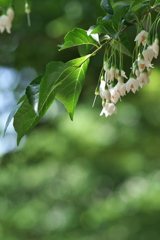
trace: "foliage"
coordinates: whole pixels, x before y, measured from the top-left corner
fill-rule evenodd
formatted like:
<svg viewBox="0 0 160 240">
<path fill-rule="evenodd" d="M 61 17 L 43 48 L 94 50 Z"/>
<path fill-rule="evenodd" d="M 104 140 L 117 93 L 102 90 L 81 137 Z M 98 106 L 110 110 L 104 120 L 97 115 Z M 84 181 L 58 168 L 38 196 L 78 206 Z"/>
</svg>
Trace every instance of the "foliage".
<svg viewBox="0 0 160 240">
<path fill-rule="evenodd" d="M 24 103 L 16 105 L 16 111 L 13 110 L 9 117 L 6 127 L 8 126 L 10 120 L 14 117 L 14 126 L 17 133 L 18 134 L 17 143 L 19 143 L 22 137 L 38 123 L 52 104 L 55 98 L 63 103 L 69 114 L 71 119 L 73 119 L 74 112 L 81 92 L 89 62 L 89 59 L 97 54 L 101 49 L 106 47 L 109 43 L 113 49 L 119 48 L 119 42 L 120 44 L 122 53 L 132 57 L 132 49 L 130 49 L 130 42 L 127 42 L 129 32 L 125 30 L 129 28 L 138 23 L 136 18 L 142 18 L 148 10 L 153 11 L 152 7 L 153 5 L 151 1 L 120 1 L 122 2 L 116 1 L 102 0 L 100 4 L 106 15 L 97 19 L 97 24 L 91 27 L 86 31 L 79 28 L 75 28 L 65 35 L 64 44 L 61 45 L 60 50 L 71 48 L 77 46 L 81 57 L 64 63 L 62 62 L 51 62 L 47 65 L 45 74 L 32 81 L 30 85 L 26 89 L 26 91 L 22 101 Z M 154 6 L 155 11 L 159 6 L 157 1 Z M 125 36 L 122 34 L 125 31 Z"/>
</svg>

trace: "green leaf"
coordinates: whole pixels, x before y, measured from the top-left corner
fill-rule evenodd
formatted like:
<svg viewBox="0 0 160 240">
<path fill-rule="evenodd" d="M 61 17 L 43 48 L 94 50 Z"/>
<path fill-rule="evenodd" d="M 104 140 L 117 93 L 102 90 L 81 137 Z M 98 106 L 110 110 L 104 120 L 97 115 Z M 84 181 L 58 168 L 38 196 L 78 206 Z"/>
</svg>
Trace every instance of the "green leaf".
<svg viewBox="0 0 160 240">
<path fill-rule="evenodd" d="M 54 92 L 55 86 L 56 88 L 55 82 L 64 70 L 64 69 L 69 67 L 62 62 L 52 62 L 47 65 L 45 76 L 44 74 L 43 79 L 42 76 L 41 76 L 37 78 L 31 82 L 30 86 L 36 84 L 36 91 L 29 91 L 28 93 L 28 97 L 26 94 L 24 97 L 24 101 L 22 104 L 19 108 L 14 117 L 14 128 L 18 135 L 17 138 L 17 143 L 18 145 L 20 141 L 23 136 L 35 126 L 36 126 L 38 122 L 39 122 L 55 99 L 55 90 Z M 37 105 L 37 103 L 38 95 L 36 98 L 34 93 L 38 94 L 38 86 L 40 83 L 39 93 L 39 103 L 38 114 L 40 115 L 37 115 L 34 109 L 35 101 Z M 33 92 L 33 97 L 32 95 Z M 37 106 L 36 109 L 37 111 Z"/>
<path fill-rule="evenodd" d="M 127 22 L 132 24 L 136 24 L 137 23 L 132 21 L 137 20 L 137 18 L 141 18 L 141 17 L 144 13 L 150 9 L 150 7 L 149 3 L 145 3 L 145 4 L 142 5 L 142 3 L 135 12 L 133 12 L 129 10 L 125 16 L 124 17 Z"/>
<path fill-rule="evenodd" d="M 55 88 L 59 78 L 63 72 L 67 67 L 65 64 L 65 63 L 58 61 L 55 61 L 48 63 L 46 68 L 46 72 L 40 84 L 39 99 L 38 109 L 39 113 L 43 110 L 41 109 L 45 109 L 46 112 L 48 108 L 49 108 L 53 101 L 55 97 Z"/>
<path fill-rule="evenodd" d="M 114 28 L 117 30 L 119 30 L 119 28 L 121 23 L 122 17 L 123 19 L 125 15 L 128 11 L 130 5 L 126 4 L 124 5 L 123 5 L 117 8 L 114 14 L 112 19 Z"/>
<path fill-rule="evenodd" d="M 78 101 L 82 88 L 85 78 L 85 76 L 87 69 L 89 61 L 89 59 L 88 59 L 79 67 L 73 71 L 72 67 L 68 68 L 67 71 L 68 76 L 59 87 L 56 88 L 56 97 L 59 101 L 63 103 L 68 112 L 70 116 L 71 120 L 73 120 L 74 111 Z M 69 62 L 68 64 L 73 64 L 73 62 Z"/>
<path fill-rule="evenodd" d="M 99 33 L 97 34 L 106 33 L 104 34 L 108 33 L 108 32 L 104 26 L 100 24 L 101 25 L 97 25 L 92 31 L 92 33 Z"/>
<path fill-rule="evenodd" d="M 84 56 L 88 55 L 90 53 L 92 46 L 90 45 L 81 45 L 79 46 L 78 47 L 78 51 L 81 57 Z"/>
<path fill-rule="evenodd" d="M 26 89 L 26 95 L 28 98 L 29 103 L 30 103 L 34 110 L 36 114 L 38 114 L 38 110 L 39 94 L 40 82 L 44 75 L 44 74 L 40 76 L 33 80 L 30 84 Z"/>
<path fill-rule="evenodd" d="M 19 108 L 14 117 L 14 123 L 13 123 L 15 130 L 17 133 L 17 145 L 18 145 L 23 136 L 37 124 L 43 116 L 43 114 L 37 116 L 34 110 L 30 104 L 26 95 L 25 94 L 25 99 L 24 101 Z"/>
<path fill-rule="evenodd" d="M 112 6 L 114 10 L 114 11 L 119 7 L 125 4 L 130 4 L 134 1 L 132 0 L 128 0 L 124 1 L 114 0 L 114 4 L 113 2 Z"/>
<path fill-rule="evenodd" d="M 112 37 L 114 37 L 114 39 L 117 33 L 118 32 L 114 29 L 112 20 L 112 16 L 110 14 L 109 16 L 105 16 L 102 20 L 99 21 L 101 26 L 105 27 L 106 31 L 106 33 Z"/>
<path fill-rule="evenodd" d="M 145 3 L 146 1 L 143 0 L 134 0 L 130 6 L 130 10 L 131 12 L 134 12 L 138 10 L 139 7 L 141 7 L 142 3 Z M 148 1 L 147 2 L 148 2 Z"/>
<path fill-rule="evenodd" d="M 92 26 L 88 29 L 87 34 L 89 37 L 91 35 L 94 40 L 100 44 L 99 39 L 99 34 L 97 33 L 92 33 L 92 31 L 95 27 L 96 26 Z"/>
<path fill-rule="evenodd" d="M 11 112 L 9 115 L 5 125 L 3 136 L 5 136 L 6 132 L 7 129 L 10 123 L 17 112 L 21 106 L 23 102 L 24 101 L 21 102 L 15 106 L 15 107 Z"/>
<path fill-rule="evenodd" d="M 159 4 L 160 4 L 160 0 L 156 0 L 153 6 L 154 7 Z"/>
<path fill-rule="evenodd" d="M 136 14 L 136 17 L 139 18 L 146 12 L 150 9 L 150 7 L 149 3 L 148 3 L 141 5 L 134 14 Z M 136 21 L 136 18 L 135 19 Z"/>
<path fill-rule="evenodd" d="M 47 65 L 45 76 L 43 78 L 40 85 L 39 102 L 39 107 L 38 105 L 39 112 L 43 109 L 47 109 L 50 105 L 54 99 L 55 95 L 57 96 L 58 92 L 62 89 L 60 88 L 66 88 L 69 93 L 70 90 L 70 94 L 72 94 L 72 90 L 68 89 L 72 86 L 71 80 L 72 78 L 72 74 L 75 78 L 75 73 L 78 68 L 81 68 L 81 65 L 91 56 L 89 55 L 75 59 L 72 60 L 66 63 L 60 62 L 52 62 Z M 66 100 L 65 104 L 63 100 L 64 106 L 67 102 Z M 66 107 L 65 105 L 66 109 L 68 109 L 67 105 Z"/>
<path fill-rule="evenodd" d="M 106 13 L 113 14 L 113 8 L 112 8 L 110 0 L 102 0 L 100 4 L 101 7 Z"/>
<path fill-rule="evenodd" d="M 95 40 L 92 36 L 88 36 L 87 31 L 86 31 L 82 29 L 76 28 L 74 29 L 67 34 L 64 39 L 64 43 L 61 47 L 60 50 L 61 50 L 72 47 L 81 45 L 86 44 L 90 44 L 98 48 L 97 41 L 95 41 Z"/>
<path fill-rule="evenodd" d="M 18 145 L 20 141 L 23 136 L 37 124 L 44 115 L 46 111 L 46 106 L 40 110 L 39 115 L 38 117 L 37 115 L 34 108 L 36 102 L 37 105 L 38 97 L 35 97 L 35 92 L 37 92 L 37 88 L 36 91 L 29 91 L 28 93 L 28 97 L 26 94 L 20 99 L 19 103 L 22 103 L 17 105 L 15 113 L 13 113 L 14 115 L 14 126 L 15 130 L 17 133 L 17 143 Z M 38 86 L 42 80 L 42 76 L 44 75 L 40 75 L 40 76 L 33 80 L 30 85 L 31 86 L 35 84 Z M 33 97 L 32 95 L 31 93 L 33 93 Z M 37 106 L 36 109 L 37 111 Z"/>
<path fill-rule="evenodd" d="M 123 32 L 120 36 L 120 42 L 118 41 L 114 41 L 113 43 L 111 42 L 113 48 L 118 49 L 116 50 L 120 50 L 121 48 L 122 53 L 130 57 L 132 57 L 132 51 L 131 44 L 128 32 L 127 31 Z"/>
</svg>

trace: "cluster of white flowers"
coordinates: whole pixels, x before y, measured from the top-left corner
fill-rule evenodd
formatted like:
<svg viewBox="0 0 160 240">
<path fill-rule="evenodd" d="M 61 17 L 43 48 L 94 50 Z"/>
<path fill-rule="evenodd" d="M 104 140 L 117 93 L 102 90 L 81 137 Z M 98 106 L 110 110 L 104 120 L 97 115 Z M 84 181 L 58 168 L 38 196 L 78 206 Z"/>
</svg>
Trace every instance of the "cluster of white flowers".
<svg viewBox="0 0 160 240">
<path fill-rule="evenodd" d="M 137 41 L 138 48 L 141 49 L 132 65 L 131 72 L 129 80 L 123 70 L 119 69 L 115 66 L 110 66 L 106 60 L 104 63 L 104 73 L 101 79 L 99 87 L 99 94 L 102 99 L 102 104 L 103 108 L 100 114 L 101 115 L 109 116 L 117 112 L 115 104 L 121 99 L 121 97 L 125 95 L 131 91 L 134 93 L 140 88 L 142 88 L 145 83 L 147 86 L 150 81 L 149 77 L 151 72 L 151 68 L 153 68 L 153 64 L 151 64 L 151 61 L 158 56 L 159 52 L 159 41 L 157 37 L 155 37 L 153 43 L 151 44 L 148 43 L 148 37 L 149 33 L 143 30 L 136 36 L 135 41 Z M 142 48 L 141 46 L 142 43 Z"/>
<path fill-rule="evenodd" d="M 3 33 L 6 29 L 7 33 L 11 33 L 12 22 L 14 17 L 14 12 L 12 8 L 8 8 L 7 12 L 5 12 L 7 13 L 0 16 L 0 32 Z"/>
</svg>

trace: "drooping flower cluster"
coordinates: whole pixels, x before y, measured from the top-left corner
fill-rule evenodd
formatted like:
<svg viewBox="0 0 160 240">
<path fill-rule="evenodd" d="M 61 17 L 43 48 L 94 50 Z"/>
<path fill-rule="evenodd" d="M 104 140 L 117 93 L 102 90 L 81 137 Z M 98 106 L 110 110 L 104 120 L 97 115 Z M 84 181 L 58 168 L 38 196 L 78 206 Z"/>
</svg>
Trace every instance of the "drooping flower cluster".
<svg viewBox="0 0 160 240">
<path fill-rule="evenodd" d="M 150 81 L 149 77 L 151 73 L 153 66 L 152 62 L 153 58 L 157 58 L 159 53 L 159 41 L 157 36 L 154 37 L 154 41 L 150 44 L 148 39 L 149 33 L 143 30 L 136 36 L 135 40 L 137 43 L 138 55 L 135 59 L 132 65 L 129 80 L 124 72 L 120 67 L 120 69 L 106 61 L 104 63 L 104 73 L 101 78 L 98 91 L 99 94 L 102 99 L 102 104 L 103 108 L 100 114 L 101 115 L 109 116 L 117 112 L 115 104 L 120 100 L 122 96 L 124 96 L 131 91 L 134 93 L 140 88 L 142 88 L 144 84 L 148 85 Z"/>
<path fill-rule="evenodd" d="M 6 14 L 1 15 L 0 18 L 0 32 L 3 33 L 6 29 L 7 33 L 11 33 L 12 22 L 14 18 L 14 12 L 12 8 L 8 8 L 7 12 L 6 13 Z"/>
</svg>

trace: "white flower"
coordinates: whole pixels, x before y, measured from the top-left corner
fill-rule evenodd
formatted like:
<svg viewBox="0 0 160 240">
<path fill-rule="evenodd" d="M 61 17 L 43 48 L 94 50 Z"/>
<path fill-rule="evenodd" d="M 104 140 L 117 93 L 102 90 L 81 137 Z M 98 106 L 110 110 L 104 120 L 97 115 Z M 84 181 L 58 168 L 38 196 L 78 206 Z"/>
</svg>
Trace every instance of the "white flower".
<svg viewBox="0 0 160 240">
<path fill-rule="evenodd" d="M 127 92 L 132 91 L 134 93 L 138 90 L 139 84 L 139 83 L 135 78 L 131 77 L 126 83 L 126 90 Z"/>
<path fill-rule="evenodd" d="M 147 49 L 143 50 L 142 53 L 143 56 L 145 61 L 148 62 L 146 61 L 151 62 L 153 58 L 155 55 L 154 50 L 153 52 L 153 47 L 152 46 L 148 46 Z"/>
<path fill-rule="evenodd" d="M 6 15 L 1 15 L 0 18 L 0 32 L 3 33 L 6 28 L 6 31 L 9 33 L 11 33 L 10 28 L 11 30 L 11 23 L 9 17 Z"/>
<path fill-rule="evenodd" d="M 140 74 L 140 73 L 139 69 L 138 68 L 135 70 L 135 74 L 138 78 Z"/>
<path fill-rule="evenodd" d="M 148 68 L 147 69 L 148 76 L 150 76 L 151 72 L 151 70 L 152 69 Z"/>
<path fill-rule="evenodd" d="M 158 38 L 155 38 L 154 43 L 153 41 L 152 48 L 153 49 L 155 56 L 154 54 L 154 58 L 157 58 L 159 53 L 159 42 Z"/>
<path fill-rule="evenodd" d="M 111 77 L 110 70 L 107 70 L 105 73 L 104 78 L 106 82 L 110 81 Z"/>
<path fill-rule="evenodd" d="M 117 112 L 116 106 L 112 103 L 105 103 L 101 112 L 100 115 L 101 117 L 104 113 L 105 115 L 105 117 L 111 116 L 113 114 Z"/>
<path fill-rule="evenodd" d="M 138 41 L 138 47 L 142 42 L 143 46 L 145 46 L 147 42 L 146 39 L 148 35 L 148 31 L 147 33 L 145 30 L 143 30 L 136 36 L 135 41 Z"/>
<path fill-rule="evenodd" d="M 148 73 L 147 72 L 144 72 L 140 73 L 140 75 L 138 79 L 139 85 L 141 88 L 142 88 L 144 84 L 148 85 L 150 81 L 149 76 L 148 78 Z"/>
<path fill-rule="evenodd" d="M 146 67 L 148 68 L 149 67 L 153 68 L 153 66 L 150 62 L 143 60 L 145 59 L 140 58 L 139 57 L 137 61 L 138 63 L 138 68 L 141 73 Z"/>
<path fill-rule="evenodd" d="M 11 23 L 14 18 L 14 12 L 12 8 L 8 8 L 7 12 L 6 13 L 9 18 L 9 19 Z"/>
<path fill-rule="evenodd" d="M 115 70 L 117 70 L 113 67 L 111 67 L 110 70 L 110 80 L 114 80 L 115 74 Z"/>
<path fill-rule="evenodd" d="M 120 95 L 121 96 L 127 95 L 126 94 L 126 84 L 124 83 L 119 83 L 119 81 L 115 87 L 114 87 L 116 90 Z"/>
<path fill-rule="evenodd" d="M 105 89 L 106 85 L 105 81 L 101 81 L 100 85 L 99 90 L 100 93 L 99 93 L 102 99 L 107 99 L 105 100 L 110 101 L 110 94 L 109 90 L 107 90 Z"/>
<path fill-rule="evenodd" d="M 125 73 L 125 71 L 121 70 L 121 76 L 127 79 L 128 79 L 128 78 Z"/>
<path fill-rule="evenodd" d="M 120 72 L 119 69 L 115 69 L 115 79 L 117 79 L 118 81 L 119 73 Z"/>
<path fill-rule="evenodd" d="M 123 77 L 127 79 L 127 77 L 124 71 L 122 70 L 116 69 L 115 72 L 115 79 L 117 79 L 120 83 L 124 83 L 123 82 L 122 76 Z"/>
<path fill-rule="evenodd" d="M 120 96 L 120 93 L 116 91 L 118 90 L 116 88 L 112 88 L 109 90 L 110 92 L 111 97 L 110 98 L 113 103 L 115 103 L 119 100 Z"/>
<path fill-rule="evenodd" d="M 109 62 L 105 61 L 103 67 L 106 72 L 108 69 L 108 63 Z"/>
</svg>

